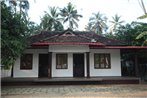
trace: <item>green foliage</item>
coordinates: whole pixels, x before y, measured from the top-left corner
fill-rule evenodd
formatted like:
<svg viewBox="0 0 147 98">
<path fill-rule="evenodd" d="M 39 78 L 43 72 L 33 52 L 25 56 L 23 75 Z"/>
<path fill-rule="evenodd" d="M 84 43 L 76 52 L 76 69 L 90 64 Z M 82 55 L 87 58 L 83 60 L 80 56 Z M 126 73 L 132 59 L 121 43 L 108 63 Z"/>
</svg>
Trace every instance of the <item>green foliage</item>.
<svg viewBox="0 0 147 98">
<path fill-rule="evenodd" d="M 45 10 L 45 15 L 41 18 L 41 22 L 40 25 L 41 29 L 47 30 L 50 31 L 62 31 L 63 30 L 63 26 L 61 22 L 61 18 L 59 17 L 59 13 L 57 12 L 58 10 L 58 8 L 54 7 L 49 7 L 49 12 L 46 12 Z"/>
<path fill-rule="evenodd" d="M 70 29 L 74 29 L 75 26 L 77 28 L 78 26 L 77 21 L 79 21 L 79 19 L 78 18 L 83 16 L 79 14 L 78 13 L 74 6 L 70 3 L 68 3 L 67 7 L 63 7 L 65 8 L 59 10 L 59 8 L 55 7 L 49 7 L 49 11 L 45 11 L 45 13 L 41 19 L 40 28 L 44 30 L 51 31 L 60 31 L 64 30 L 64 28 L 62 22 L 64 23 L 68 22 L 69 23 L 69 27 Z"/>
<path fill-rule="evenodd" d="M 145 39 L 147 38 L 145 37 L 143 37 L 139 39 L 136 39 L 136 37 L 140 34 L 142 34 L 140 33 L 147 30 L 147 24 L 145 23 L 140 23 L 134 22 L 130 24 L 126 24 L 125 26 L 121 26 L 116 30 L 115 37 L 117 40 L 121 40 L 124 41 L 129 45 L 142 45 L 143 44 Z"/>
<path fill-rule="evenodd" d="M 4 1 L 2 2 L 1 3 L 1 64 L 5 66 L 5 68 L 10 68 L 14 63 L 14 62 L 18 56 L 20 56 L 24 49 L 26 48 L 27 44 L 26 40 L 29 35 L 30 37 L 30 33 L 29 30 L 30 32 L 29 26 L 31 22 L 29 21 L 28 20 L 25 13 L 24 12 L 20 13 L 17 13 L 13 11 L 11 6 L 7 6 Z"/>
<path fill-rule="evenodd" d="M 143 15 L 139 17 L 137 18 L 139 19 L 143 19 L 147 18 L 147 13 Z"/>
<path fill-rule="evenodd" d="M 145 39 L 142 45 L 143 45 L 147 44 L 147 31 L 145 31 L 141 33 L 136 37 L 136 39 L 140 39 L 144 38 Z"/>
<path fill-rule="evenodd" d="M 108 33 L 110 32 L 104 34 L 104 36 L 108 38 L 115 39 L 116 39 L 116 36 L 112 33 Z"/>
<path fill-rule="evenodd" d="M 27 15 L 27 10 L 29 10 L 30 4 L 29 4 L 28 0 L 8 0 L 9 1 L 9 4 L 11 6 L 12 10 L 16 13 L 18 11 L 20 12 L 20 15 L 22 12 L 25 12 L 26 15 Z M 19 7 L 17 8 L 17 7 Z M 20 8 L 18 9 L 18 8 Z M 6 0 L 7 1 L 7 0 Z"/>
</svg>

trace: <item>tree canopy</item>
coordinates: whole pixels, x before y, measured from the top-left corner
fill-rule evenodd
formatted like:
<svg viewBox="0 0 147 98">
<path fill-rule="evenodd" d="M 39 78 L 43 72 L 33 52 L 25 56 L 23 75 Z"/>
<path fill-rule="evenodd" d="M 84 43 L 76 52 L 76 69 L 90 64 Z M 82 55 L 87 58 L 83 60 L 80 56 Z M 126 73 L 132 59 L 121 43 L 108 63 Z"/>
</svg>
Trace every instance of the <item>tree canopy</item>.
<svg viewBox="0 0 147 98">
<path fill-rule="evenodd" d="M 140 34 L 142 33 L 140 32 L 143 32 L 147 30 L 147 24 L 145 23 L 133 22 L 130 24 L 123 25 L 116 29 L 115 35 L 114 33 L 111 37 L 115 39 L 120 40 L 125 42 L 129 45 L 138 45 L 139 46 L 145 44 L 143 45 L 147 45 L 145 42 L 144 44 L 144 41 L 147 37 L 147 36 L 145 36 L 139 39 L 136 39 L 136 37 Z"/>
<path fill-rule="evenodd" d="M 49 31 L 62 31 L 63 30 L 63 26 L 61 22 L 62 22 L 61 17 L 59 17 L 59 15 L 58 8 L 56 7 L 49 7 L 49 12 L 45 11 L 45 15 L 44 15 L 42 19 L 41 17 L 41 24 L 40 22 L 41 29 L 43 29 Z"/>
<path fill-rule="evenodd" d="M 26 13 L 23 12 L 23 11 L 20 13 L 15 12 L 12 8 L 12 6 L 6 5 L 4 0 L 3 2 L 2 0 L 1 5 L 1 55 L 1 64 L 6 66 L 4 67 L 6 68 L 10 67 L 9 66 L 14 64 L 14 62 L 18 56 L 20 56 L 23 52 L 23 51 L 27 45 L 27 44 L 26 40 L 29 35 L 30 37 L 30 31 L 31 33 L 29 26 L 34 23 L 30 21 L 29 21 L 27 17 L 26 18 Z"/>
</svg>

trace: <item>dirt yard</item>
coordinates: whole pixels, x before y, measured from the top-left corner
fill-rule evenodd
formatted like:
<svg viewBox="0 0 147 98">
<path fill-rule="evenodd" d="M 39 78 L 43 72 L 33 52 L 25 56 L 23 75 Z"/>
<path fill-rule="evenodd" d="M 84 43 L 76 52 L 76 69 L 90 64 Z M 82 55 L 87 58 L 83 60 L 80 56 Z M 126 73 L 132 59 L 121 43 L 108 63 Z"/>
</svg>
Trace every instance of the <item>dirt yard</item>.
<svg viewBox="0 0 147 98">
<path fill-rule="evenodd" d="M 147 98 L 147 86 L 146 84 L 142 84 L 134 85 L 129 84 L 127 85 L 55 85 L 37 86 L 6 86 L 1 88 L 1 93 L 2 98 L 58 98 L 56 97 L 65 98 L 79 98 L 79 97 L 88 98 L 99 97 L 97 98 L 111 97 L 115 98 L 122 97 L 127 97 L 127 98 L 131 97 L 132 98 L 137 97 L 141 98 L 139 97 Z"/>
</svg>

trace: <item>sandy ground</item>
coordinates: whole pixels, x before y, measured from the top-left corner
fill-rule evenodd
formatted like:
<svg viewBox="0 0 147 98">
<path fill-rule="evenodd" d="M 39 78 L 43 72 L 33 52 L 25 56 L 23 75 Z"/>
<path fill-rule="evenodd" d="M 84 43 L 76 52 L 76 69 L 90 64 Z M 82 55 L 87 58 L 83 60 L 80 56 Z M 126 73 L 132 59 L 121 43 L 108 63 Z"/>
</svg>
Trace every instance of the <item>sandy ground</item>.
<svg viewBox="0 0 147 98">
<path fill-rule="evenodd" d="M 123 97 L 132 98 L 136 97 L 137 98 L 147 98 L 147 85 L 145 84 L 141 84 L 133 85 L 130 84 L 126 85 L 55 85 L 37 86 L 6 86 L 1 88 L 1 98 L 58 98 L 94 98 L 94 97 L 101 98 L 109 97 L 116 98 L 120 97 L 119 98 Z"/>
</svg>

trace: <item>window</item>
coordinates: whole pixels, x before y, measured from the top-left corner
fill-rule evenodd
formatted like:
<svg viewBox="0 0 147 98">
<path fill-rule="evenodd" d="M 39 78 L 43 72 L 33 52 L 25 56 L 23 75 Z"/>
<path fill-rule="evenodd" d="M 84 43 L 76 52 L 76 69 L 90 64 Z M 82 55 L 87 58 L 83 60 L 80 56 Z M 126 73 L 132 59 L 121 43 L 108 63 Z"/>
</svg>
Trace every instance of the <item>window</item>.
<svg viewBox="0 0 147 98">
<path fill-rule="evenodd" d="M 100 54 L 96 53 L 95 55 L 94 53 L 94 68 L 97 69 L 104 69 L 111 68 L 110 58 L 110 54 Z"/>
<path fill-rule="evenodd" d="M 59 69 L 67 69 L 68 64 L 67 66 L 68 63 L 67 62 L 67 54 L 56 54 L 56 68 Z"/>
<path fill-rule="evenodd" d="M 20 65 L 20 69 L 26 69 L 24 70 L 31 69 L 32 69 L 32 64 L 33 54 L 23 54 L 21 57 Z"/>
</svg>

